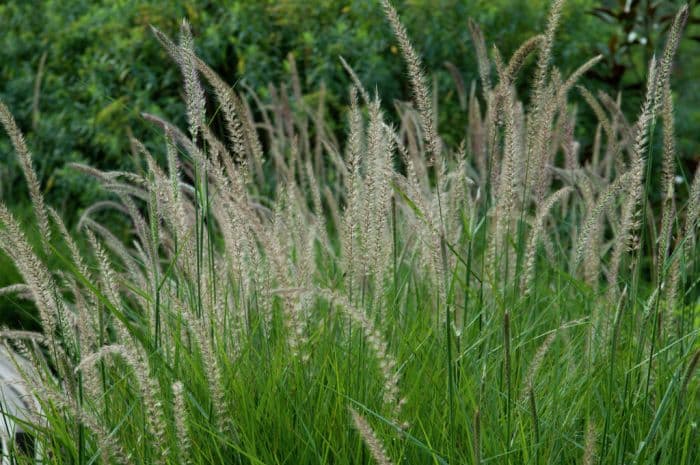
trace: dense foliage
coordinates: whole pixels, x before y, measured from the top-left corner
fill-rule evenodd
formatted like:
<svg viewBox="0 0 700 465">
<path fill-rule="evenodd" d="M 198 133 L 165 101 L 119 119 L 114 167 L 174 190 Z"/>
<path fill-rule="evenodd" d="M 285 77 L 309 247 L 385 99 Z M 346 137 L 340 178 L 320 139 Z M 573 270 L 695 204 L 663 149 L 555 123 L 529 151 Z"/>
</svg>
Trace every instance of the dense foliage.
<svg viewBox="0 0 700 465">
<path fill-rule="evenodd" d="M 303 94 L 294 62 L 288 61 L 291 84 L 265 87 L 269 94 L 228 84 L 197 55 L 189 23 L 181 22 L 178 41 L 156 28 L 153 32 L 181 85 L 184 103 L 175 125 L 156 114 L 142 115 L 151 143 L 128 137 L 134 170 L 70 163 L 78 180 L 93 179 L 100 189 L 74 227 L 53 207 L 46 177 L 33 169 L 42 153 L 26 141 L 9 107 L 0 102 L 0 123 L 15 154 L 32 205 L 18 217 L 0 200 L 0 250 L 18 271 L 18 280 L 0 291 L 37 309 L 36 331 L 0 330 L 5 363 L 14 363 L 20 379 L 2 380 L 3 393 L 28 391 L 20 418 L 2 401 L 4 452 L 19 463 L 176 465 L 221 463 L 244 464 L 558 464 L 696 465 L 700 459 L 700 378 L 699 270 L 700 168 L 688 174 L 677 145 L 672 72 L 690 10 L 681 6 L 643 74 L 638 112 L 628 118 L 614 96 L 576 85 L 605 58 L 594 56 L 569 71 L 555 67 L 563 0 L 553 0 L 542 31 L 510 53 L 488 48 L 481 29 L 472 21 L 468 27 L 480 82 L 458 102 L 465 122 L 438 119 L 434 90 L 398 13 L 387 0 L 380 4 L 398 54 L 403 58 L 410 101 L 388 106 L 350 69 L 349 104 L 337 115 L 323 90 L 312 101 Z M 598 118 L 590 129 L 575 102 L 579 96 Z M 450 139 L 451 130 L 465 131 L 464 141 Z"/>
<path fill-rule="evenodd" d="M 74 217 L 95 195 L 94 185 L 88 186 L 65 165 L 72 161 L 88 162 L 99 167 L 132 167 L 127 135 L 131 131 L 150 146 L 154 136 L 140 123 L 140 112 L 156 113 L 177 123 L 183 123 L 177 74 L 151 37 L 149 23 L 168 33 L 176 31 L 179 18 L 187 17 L 193 27 L 199 53 L 228 83 L 246 82 L 267 99 L 267 84 L 289 81 L 288 54 L 293 54 L 301 79 L 302 90 L 312 102 L 323 82 L 329 91 L 330 111 L 337 116 L 347 99 L 348 79 L 337 56 L 343 55 L 370 89 L 378 88 L 388 107 L 394 99 L 409 99 L 397 47 L 389 39 L 389 31 L 374 0 L 339 1 L 327 0 L 309 2 L 266 0 L 221 1 L 179 0 L 171 2 L 127 0 L 116 2 L 46 0 L 41 2 L 4 2 L 0 7 L 3 34 L 0 38 L 0 97 L 13 108 L 22 130 L 41 157 L 36 161 L 52 203 Z M 458 143 L 462 136 L 460 112 L 454 111 L 458 103 L 455 85 L 444 63 L 452 62 L 467 87 L 478 75 L 466 19 L 470 18 L 481 24 L 488 40 L 496 38 L 503 53 L 510 53 L 543 23 L 546 1 L 509 0 L 465 2 L 456 0 L 413 0 L 396 3 L 404 11 L 407 28 L 414 36 L 427 69 L 438 77 L 441 121 L 445 124 L 445 136 Z M 557 48 L 557 64 L 568 72 L 604 45 L 614 28 L 585 13 L 597 5 L 593 0 L 574 0 L 564 10 L 561 41 Z M 0 143 L 0 192 L 12 204 L 26 200 L 21 191 L 12 188 L 19 179 L 7 142 Z"/>
</svg>

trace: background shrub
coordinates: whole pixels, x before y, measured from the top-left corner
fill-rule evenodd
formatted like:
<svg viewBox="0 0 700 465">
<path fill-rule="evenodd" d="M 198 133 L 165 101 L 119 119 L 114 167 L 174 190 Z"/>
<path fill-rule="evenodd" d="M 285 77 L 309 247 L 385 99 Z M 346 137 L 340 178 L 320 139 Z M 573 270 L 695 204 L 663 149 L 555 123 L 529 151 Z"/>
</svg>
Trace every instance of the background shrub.
<svg viewBox="0 0 700 465">
<path fill-rule="evenodd" d="M 375 0 L 301 2 L 293 0 L 186 1 L 178 0 L 164 4 L 155 0 L 110 2 L 48 0 L 43 2 L 9 2 L 0 6 L 0 14 L 5 31 L 0 41 L 0 58 L 5 65 L 0 71 L 0 97 L 12 108 L 37 157 L 38 169 L 53 202 L 64 210 L 76 210 L 94 196 L 95 191 L 63 166 L 77 160 L 101 167 L 129 167 L 127 132 L 130 128 L 139 139 L 149 141 L 148 126 L 138 121 L 141 111 L 159 114 L 178 124 L 183 113 L 178 85 L 178 73 L 151 35 L 147 25 L 152 24 L 167 33 L 175 33 L 179 19 L 187 16 L 193 27 L 200 56 L 228 82 L 244 80 L 265 98 L 267 83 L 288 81 L 288 54 L 294 54 L 304 90 L 314 93 L 323 82 L 328 89 L 333 110 L 339 111 L 341 101 L 346 100 L 348 80 L 337 57 L 342 54 L 370 89 L 379 88 L 385 102 L 409 98 L 403 69 L 388 30 Z M 443 101 L 441 120 L 451 121 L 456 102 L 454 85 L 443 63 L 450 61 L 460 70 L 467 85 L 478 76 L 466 21 L 472 17 L 481 25 L 489 40 L 497 37 L 504 53 L 509 53 L 543 23 L 546 1 L 506 0 L 469 2 L 454 0 L 411 0 L 397 3 L 430 71 L 436 73 Z M 563 69 L 572 69 L 591 55 L 590 38 L 598 34 L 599 20 L 582 13 L 596 4 L 591 0 L 573 0 L 567 7 L 558 55 Z M 2 196 L 9 203 L 21 202 L 21 194 L 11 186 L 19 179 L 6 141 L 0 142 Z M 445 133 L 458 141 L 464 132 L 453 123 Z"/>
</svg>

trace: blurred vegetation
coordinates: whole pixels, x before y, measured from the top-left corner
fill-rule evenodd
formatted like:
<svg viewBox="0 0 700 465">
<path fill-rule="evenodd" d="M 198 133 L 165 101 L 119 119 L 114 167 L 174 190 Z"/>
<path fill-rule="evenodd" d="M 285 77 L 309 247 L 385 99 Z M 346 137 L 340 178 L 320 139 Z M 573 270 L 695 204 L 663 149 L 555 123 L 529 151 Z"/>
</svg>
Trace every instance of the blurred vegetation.
<svg viewBox="0 0 700 465">
<path fill-rule="evenodd" d="M 343 55 L 369 89 L 378 88 L 386 102 L 408 97 L 403 66 L 376 0 L 319 0 L 304 2 L 297 0 L 174 1 L 136 0 L 105 1 L 81 0 L 48 0 L 40 2 L 18 1 L 0 5 L 0 17 L 4 29 L 0 42 L 0 97 L 11 107 L 33 150 L 49 199 L 64 210 L 83 206 L 95 197 L 95 186 L 86 186 L 84 176 L 73 174 L 64 165 L 75 160 L 103 167 L 115 167 L 129 165 L 127 130 L 131 129 L 138 138 L 149 141 L 149 125 L 140 121 L 139 114 L 144 111 L 159 114 L 179 124 L 184 113 L 180 98 L 179 73 L 148 30 L 149 23 L 174 36 L 180 19 L 186 16 L 193 25 L 199 55 L 231 84 L 243 79 L 265 98 L 267 83 L 288 80 L 287 56 L 293 52 L 305 91 L 313 92 L 324 82 L 337 109 L 346 97 L 348 81 L 337 56 Z M 466 84 L 476 77 L 475 59 L 466 21 L 471 16 L 509 53 L 542 25 L 548 9 L 548 0 L 505 0 L 465 2 L 461 0 L 409 0 L 395 2 L 429 70 L 436 72 L 444 100 L 454 102 L 454 85 L 443 63 L 450 61 L 461 71 Z M 580 14 L 594 6 L 593 0 L 573 0 L 569 3 L 560 42 L 566 48 L 557 51 L 569 70 L 590 56 L 590 43 L 599 22 L 591 16 Z M 6 138 L 0 138 L 0 177 L 3 198 L 10 203 L 20 202 L 12 187 L 19 178 Z M 444 106 L 441 120 L 452 122 L 456 113 Z M 462 131 L 452 123 L 445 133 L 459 138 Z"/>
<path fill-rule="evenodd" d="M 141 112 L 154 113 L 183 126 L 184 119 L 179 72 L 150 33 L 149 23 L 174 36 L 181 18 L 188 18 L 194 30 L 198 54 L 229 83 L 246 83 L 264 99 L 268 97 L 268 84 L 289 81 L 291 53 L 304 90 L 311 99 L 321 85 L 326 86 L 332 121 L 345 121 L 338 115 L 347 97 L 348 79 L 338 57 L 342 55 L 369 89 L 378 88 L 386 105 L 409 98 L 404 68 L 389 28 L 376 0 L 219 0 L 175 0 L 167 2 L 152 0 L 46 0 L 39 2 L 21 0 L 0 4 L 3 33 L 0 37 L 0 96 L 14 113 L 35 156 L 36 167 L 50 203 L 70 222 L 97 196 L 97 186 L 65 166 L 70 162 L 83 162 L 102 168 L 132 168 L 128 139 L 130 132 L 148 145 L 160 143 L 157 133 L 139 117 Z M 452 145 L 463 138 L 467 112 L 461 110 L 454 80 L 445 63 L 454 64 L 467 88 L 477 77 L 476 60 L 466 21 L 471 17 L 482 27 L 488 43 L 498 42 L 504 56 L 544 26 L 550 0 L 397 0 L 393 1 L 439 90 L 440 131 Z M 557 67 L 567 74 L 596 53 L 604 53 L 605 60 L 583 83 L 612 92 L 622 91 L 631 115 L 636 114 L 646 58 L 663 45 L 658 38 L 664 34 L 668 16 L 681 2 L 640 0 L 568 0 L 554 52 Z M 689 170 L 697 160 L 698 147 L 692 129 L 700 126 L 699 56 L 695 39 L 699 11 L 695 11 L 680 51 L 674 79 L 677 107 L 679 150 Z M 8 139 L 0 136 L 0 199 L 20 211 L 27 199 Z M 4 281 L 14 276 L 5 263 L 0 263 L 0 275 Z M 581 116 L 594 121 L 582 103 Z M 589 141 L 593 131 L 578 136 Z"/>
</svg>

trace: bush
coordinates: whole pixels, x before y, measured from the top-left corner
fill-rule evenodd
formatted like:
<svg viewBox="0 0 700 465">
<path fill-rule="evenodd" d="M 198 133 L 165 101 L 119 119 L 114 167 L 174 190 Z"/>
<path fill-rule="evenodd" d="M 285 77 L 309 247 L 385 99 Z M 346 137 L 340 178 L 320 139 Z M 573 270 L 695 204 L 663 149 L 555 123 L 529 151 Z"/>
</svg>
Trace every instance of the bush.
<svg viewBox="0 0 700 465">
<path fill-rule="evenodd" d="M 289 78 L 288 54 L 293 54 L 301 77 L 302 91 L 316 92 L 323 81 L 328 90 L 329 111 L 336 122 L 347 99 L 348 80 L 337 57 L 343 55 L 370 89 L 379 88 L 387 105 L 396 99 L 409 99 L 397 47 L 388 38 L 388 32 L 374 0 L 343 2 L 336 0 L 306 2 L 277 0 L 208 2 L 203 0 L 167 2 L 126 0 L 119 2 L 66 1 L 49 0 L 41 2 L 8 2 L 0 6 L 5 32 L 0 40 L 0 59 L 19 66 L 4 66 L 0 72 L 0 97 L 12 107 L 34 150 L 43 155 L 37 158 L 37 170 L 45 180 L 44 188 L 54 205 L 74 216 L 96 196 L 96 184 L 88 184 L 64 165 L 70 162 L 86 162 L 98 167 L 132 168 L 128 138 L 129 130 L 151 148 L 158 138 L 140 122 L 140 112 L 156 113 L 178 124 L 183 123 L 177 72 L 154 42 L 148 29 L 149 23 L 171 34 L 182 16 L 191 20 L 201 57 L 228 82 L 246 81 L 265 100 L 268 83 L 286 82 Z M 488 1 L 476 2 L 415 0 L 397 5 L 407 12 L 406 25 L 416 39 L 428 70 L 436 73 L 441 99 L 440 121 L 446 125 L 445 138 L 458 144 L 464 133 L 452 119 L 459 114 L 454 85 L 444 65 L 447 60 L 455 64 L 467 86 L 478 77 L 466 22 L 470 16 L 483 25 L 489 39 L 497 37 L 505 55 L 510 53 L 528 36 L 534 25 L 543 24 L 544 1 Z M 572 70 L 591 54 L 581 38 L 593 36 L 594 19 L 577 14 L 594 4 L 591 0 L 575 0 L 566 8 L 563 20 L 565 45 L 557 50 L 563 70 Z M 22 203 L 21 191 L 11 188 L 20 179 L 6 143 L 0 146 L 0 192 L 9 204 Z M 342 125 L 332 128 L 341 136 Z"/>
</svg>

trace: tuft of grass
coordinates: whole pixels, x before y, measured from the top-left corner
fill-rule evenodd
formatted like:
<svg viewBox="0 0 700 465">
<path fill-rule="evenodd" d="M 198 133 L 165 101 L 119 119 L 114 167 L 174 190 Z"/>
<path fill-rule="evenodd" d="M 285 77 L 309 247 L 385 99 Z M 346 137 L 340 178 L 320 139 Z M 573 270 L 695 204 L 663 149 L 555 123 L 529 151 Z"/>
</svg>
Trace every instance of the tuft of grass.
<svg viewBox="0 0 700 465">
<path fill-rule="evenodd" d="M 481 93 L 461 91 L 470 118 L 463 144 L 451 148 L 440 139 L 428 80 L 395 8 L 381 1 L 407 63 L 414 103 L 397 103 L 399 126 L 388 125 L 379 95 L 368 93 L 345 61 L 352 80 L 347 141 L 333 140 L 321 98 L 317 109 L 302 100 L 293 65 L 291 88 L 271 86 L 268 102 L 244 88 L 230 87 L 195 55 L 192 35 L 184 22 L 179 43 L 154 30 L 165 51 L 182 72 L 188 125 L 186 132 L 153 114 L 143 118 L 163 133 L 164 168 L 138 139 L 130 143 L 142 165 L 136 173 L 73 167 L 101 182 L 105 193 L 71 231 L 44 202 L 29 152 L 7 108 L 0 106 L 0 119 L 17 149 L 34 203 L 39 239 L 34 247 L 15 216 L 0 204 L 0 246 L 24 281 L 1 291 L 29 298 L 40 313 L 41 332 L 1 331 L 0 338 L 30 363 L 22 380 L 41 403 L 29 425 L 42 463 L 200 464 L 423 463 L 616 463 L 694 464 L 700 461 L 698 434 L 698 248 L 696 238 L 700 200 L 700 175 L 696 174 L 684 204 L 673 188 L 676 170 L 670 69 L 688 9 L 679 10 L 661 59 L 650 62 L 647 95 L 636 124 L 628 125 L 616 99 L 580 91 L 601 122 L 593 153 L 582 153 L 575 138 L 576 112 L 568 91 L 600 58 L 593 58 L 567 78 L 554 66 L 553 45 L 562 1 L 554 1 L 545 33 L 531 38 L 507 61 L 496 48 L 490 53 L 480 28 L 470 23 L 481 74 Z M 664 139 L 664 190 L 660 216 L 651 203 L 650 139 L 660 130 Z M 530 100 L 520 100 L 513 84 L 529 54 L 538 54 Z M 123 241 L 96 214 L 105 208 L 125 217 L 133 232 Z M 13 458 L 24 464 L 33 459 L 12 449 Z M 210 84 L 214 99 L 209 103 L 203 82 Z M 221 118 L 225 139 L 215 130 Z"/>
</svg>

